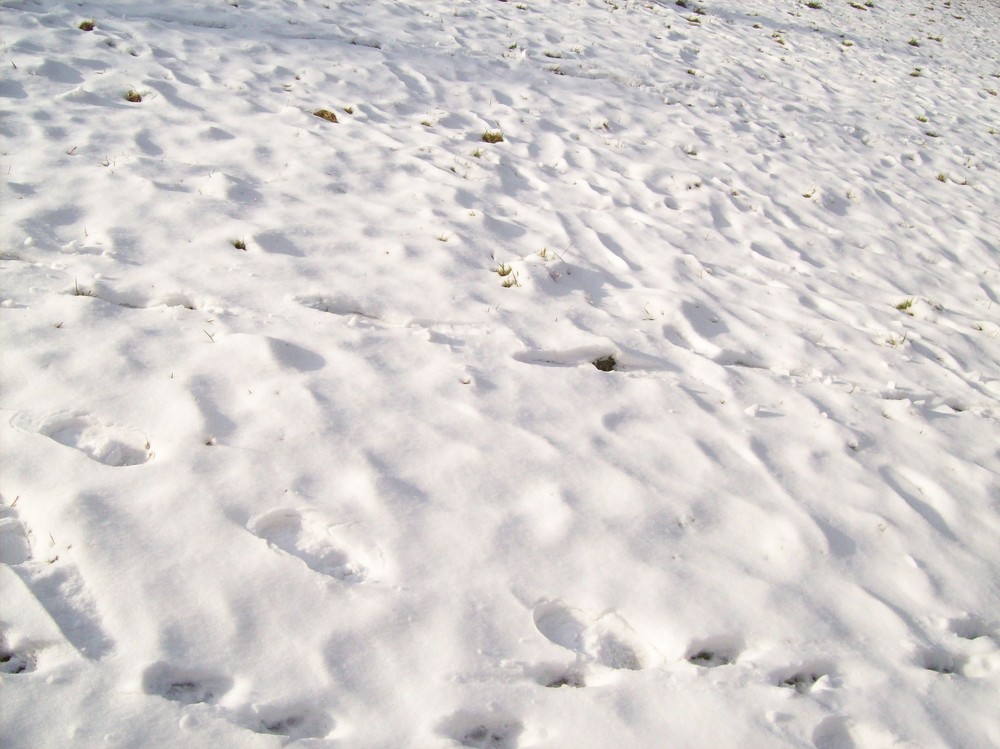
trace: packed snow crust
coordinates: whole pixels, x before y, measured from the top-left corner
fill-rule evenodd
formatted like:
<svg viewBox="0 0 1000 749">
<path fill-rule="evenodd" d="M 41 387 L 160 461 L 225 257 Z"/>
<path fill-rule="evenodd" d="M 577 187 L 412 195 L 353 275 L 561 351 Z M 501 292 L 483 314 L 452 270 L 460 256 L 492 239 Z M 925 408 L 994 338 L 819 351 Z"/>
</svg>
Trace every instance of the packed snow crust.
<svg viewBox="0 0 1000 749">
<path fill-rule="evenodd" d="M 629 0 L 343 0 L 2 0 L 2 466 L 0 518 L 0 743 L 5 747 L 485 747 L 982 748 L 1000 745 L 1000 10 L 995 1 L 706 0 L 703 6 Z"/>
</svg>

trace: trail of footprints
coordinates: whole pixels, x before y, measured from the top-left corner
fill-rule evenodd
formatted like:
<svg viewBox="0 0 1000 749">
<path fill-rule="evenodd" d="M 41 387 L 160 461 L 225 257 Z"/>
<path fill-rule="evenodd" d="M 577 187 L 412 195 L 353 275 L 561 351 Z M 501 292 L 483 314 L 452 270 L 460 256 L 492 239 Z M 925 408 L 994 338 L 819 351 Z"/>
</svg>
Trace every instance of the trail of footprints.
<svg viewBox="0 0 1000 749">
<path fill-rule="evenodd" d="M 574 663 L 561 672 L 550 673 L 540 682 L 550 688 L 586 688 L 588 675 L 596 671 L 637 671 L 656 665 L 659 656 L 623 618 L 614 613 L 593 617 L 560 601 L 543 601 L 533 609 L 535 628 L 548 640 L 573 654 Z M 253 519 L 247 528 L 277 552 L 300 559 L 310 570 L 346 584 L 359 584 L 371 578 L 373 564 L 309 515 L 292 510 L 276 510 Z M 88 414 L 60 414 L 30 426 L 36 431 L 105 465 L 121 467 L 143 464 L 154 456 L 143 436 L 126 428 L 104 425 Z M 217 705 L 233 689 L 233 678 L 213 672 L 155 663 L 143 673 L 144 693 L 184 705 Z M 266 705 L 234 710 L 227 717 L 255 732 L 299 738 L 319 738 L 329 735 L 335 723 L 325 712 L 302 705 Z M 466 747 L 516 749 L 525 726 L 510 715 L 459 711 L 439 725 L 441 732 Z M 709 669 L 736 665 L 743 645 L 732 638 L 713 638 L 692 643 L 685 660 L 698 667 Z M 928 670 L 945 675 L 975 675 L 976 657 L 932 646 L 916 654 L 917 663 Z M 831 663 L 816 662 L 773 673 L 774 684 L 806 695 L 823 678 L 834 674 Z M 5 633 L 0 630 L 0 672 L 10 675 L 30 674 L 36 666 L 36 652 L 11 647 Z M 951 622 L 953 635 L 970 643 L 985 638 L 996 639 L 996 630 L 973 616 Z M 606 361 L 607 357 L 576 351 L 540 355 L 525 362 L 569 366 Z M 21 526 L 15 515 L 4 514 L 0 519 L 5 532 L 0 540 L 7 547 L 7 527 Z M 375 318 L 349 310 L 323 309 L 336 314 Z M 27 560 L 9 561 L 4 554 L 3 563 L 17 565 Z M 175 304 L 195 308 L 186 298 Z M 732 366 L 754 366 L 733 360 Z M 123 306 L 146 306 L 115 301 Z"/>
<path fill-rule="evenodd" d="M 29 591 L 48 612 L 66 640 L 83 657 L 97 661 L 111 651 L 112 643 L 92 614 L 95 607 L 76 568 L 60 558 L 55 551 L 38 560 L 32 552 L 31 533 L 22 522 L 13 504 L 0 505 L 0 563 L 22 578 Z M 232 708 L 219 705 L 234 686 L 234 680 L 227 675 L 205 668 L 177 666 L 159 661 L 146 668 L 142 676 L 143 693 L 188 707 L 206 705 L 234 724 L 257 733 L 284 736 L 291 740 L 326 737 L 336 724 L 325 710 L 306 702 L 255 704 Z M 348 555 L 324 537 L 319 523 L 294 511 L 277 510 L 256 518 L 249 527 L 278 550 L 298 557 L 316 572 L 328 575 L 343 583 L 359 582 L 367 577 L 367 566 L 351 561 Z M 45 647 L 52 644 L 49 639 L 35 640 L 6 618 L 0 625 L 0 673 L 9 678 L 22 678 L 35 672 Z M 43 427 L 56 425 L 59 434 L 77 417 L 44 420 Z"/>
<path fill-rule="evenodd" d="M 559 600 L 541 600 L 532 610 L 533 624 L 541 636 L 573 656 L 569 662 L 540 664 L 525 673 L 542 687 L 575 689 L 606 684 L 614 674 L 646 669 L 662 663 L 662 656 L 619 614 L 612 612 L 594 615 Z M 146 668 L 141 678 L 144 693 L 189 708 L 208 709 L 236 726 L 258 733 L 282 736 L 292 740 L 329 737 L 337 722 L 320 704 L 308 701 L 232 706 L 223 703 L 234 687 L 234 678 L 215 670 L 157 662 Z M 84 657 L 98 659 L 111 650 L 111 643 L 87 607 L 82 579 L 53 553 L 45 563 L 33 559 L 30 536 L 13 506 L 0 505 L 0 562 L 16 570 L 61 628 L 68 642 Z M 370 581 L 379 563 L 379 553 L 356 540 L 344 527 L 327 524 L 313 511 L 278 508 L 250 519 L 246 528 L 276 554 L 295 558 L 312 573 L 326 576 L 339 585 L 354 585 Z M 1000 627 L 972 614 L 950 620 L 943 626 L 944 642 L 915 650 L 913 664 L 945 677 L 976 678 L 1000 669 Z M 461 710 L 438 724 L 437 732 L 462 746 L 477 749 L 518 749 L 525 726 L 512 714 Z M 772 685 L 807 696 L 821 683 L 836 687 L 840 681 L 833 661 L 815 660 L 772 671 L 767 677 Z M 36 670 L 42 653 L 35 642 L 5 624 L 0 631 L 0 672 L 8 678 L 27 678 Z M 738 666 L 745 644 L 736 636 L 719 636 L 692 640 L 683 658 L 700 670 Z M 848 734 L 839 716 L 830 716 L 814 731 L 816 747 L 834 746 Z M 80 423 L 81 415 L 48 419 L 43 426 L 59 436 Z"/>
<path fill-rule="evenodd" d="M 594 615 L 557 600 L 542 600 L 532 610 L 533 623 L 539 634 L 573 656 L 567 664 L 541 664 L 527 673 L 537 683 L 547 688 L 580 688 L 607 683 L 610 675 L 658 666 L 663 657 L 616 612 Z M 222 672 L 156 662 L 143 671 L 142 686 L 144 693 L 190 708 L 204 706 L 235 725 L 257 733 L 283 736 L 291 740 L 328 737 L 337 723 L 326 710 L 308 701 L 227 707 L 222 701 L 233 690 L 234 680 Z M 369 581 L 378 564 L 378 554 L 308 510 L 276 509 L 255 517 L 247 523 L 247 530 L 265 542 L 273 552 L 298 559 L 310 572 L 323 575 L 343 586 Z M 951 646 L 931 645 L 915 652 L 913 664 L 944 676 L 979 677 L 1000 667 L 999 627 L 971 614 L 950 620 L 944 628 Z M 87 611 L 58 600 L 70 588 L 83 589 L 78 573 L 60 568 L 21 574 L 42 605 L 60 615 L 54 617 L 69 642 L 85 657 L 100 658 L 111 649 L 110 641 Z M 462 710 L 438 724 L 438 733 L 472 749 L 516 749 L 525 726 L 513 715 Z M 32 558 L 30 536 L 13 507 L 0 504 L 0 562 L 23 572 L 41 564 Z M 839 682 L 833 662 L 817 660 L 770 672 L 769 679 L 773 685 L 807 696 L 821 681 L 836 686 Z M 711 669 L 737 666 L 745 644 L 737 637 L 717 636 L 692 641 L 684 658 L 698 668 Z M 40 653 L 28 638 L 0 629 L 0 673 L 16 679 L 35 671 Z M 841 737 L 846 729 L 832 716 L 816 729 L 816 747 L 829 744 L 829 736 Z M 63 436 L 82 416 L 52 418 L 43 425 Z M 54 589 L 46 591 L 45 575 L 56 580 Z M 53 555 L 44 566 L 50 568 L 59 560 Z"/>
<path fill-rule="evenodd" d="M 591 614 L 558 600 L 541 600 L 532 609 L 533 624 L 541 636 L 573 656 L 567 664 L 541 664 L 526 674 L 545 688 L 583 688 L 609 683 L 609 676 L 658 666 L 664 658 L 622 617 L 614 612 Z M 329 737 L 337 722 L 317 700 L 235 705 L 225 703 L 235 684 L 233 677 L 210 668 L 181 666 L 160 661 L 149 665 L 142 674 L 143 693 L 180 705 L 182 709 L 204 709 L 248 731 L 285 737 L 290 741 Z M 273 552 L 298 559 L 312 573 L 324 575 L 344 586 L 368 581 L 378 562 L 377 554 L 335 533 L 341 527 L 325 524 L 310 510 L 276 509 L 250 519 L 246 529 L 265 542 Z M 972 614 L 950 620 L 942 627 L 950 647 L 935 645 L 916 652 L 914 664 L 944 676 L 978 677 L 1000 668 L 1000 627 Z M 493 709 L 489 711 L 459 710 L 437 724 L 436 732 L 464 747 L 475 749 L 518 749 L 526 727 L 516 716 Z M 807 695 L 821 682 L 838 686 L 836 667 L 832 661 L 814 660 L 771 672 L 768 679 L 776 687 Z M 717 636 L 692 641 L 683 658 L 702 670 L 737 666 L 745 644 L 736 636 Z M 0 504 L 0 539 L 4 552 L 0 562 L 16 569 L 33 562 L 28 532 L 11 506 Z M 0 629 L 0 672 L 9 678 L 31 677 L 40 657 L 29 640 Z M 814 730 L 814 745 L 822 749 L 850 738 L 841 716 L 829 716 Z M 95 657 L 82 643 L 71 641 L 84 656 Z"/>
<path fill-rule="evenodd" d="M 284 736 L 291 740 L 327 737 L 335 726 L 335 721 L 325 710 L 306 701 L 289 703 L 256 704 L 233 707 L 221 704 L 234 685 L 232 677 L 215 671 L 156 662 L 143 673 L 142 686 L 145 693 L 188 707 L 207 706 L 229 722 L 257 733 Z M 281 508 L 253 517 L 247 524 L 247 530 L 265 542 L 278 555 L 294 557 L 312 572 L 326 576 L 340 584 L 353 585 L 368 580 L 378 565 L 378 554 L 350 536 L 349 530 L 325 524 L 315 512 Z"/>
<path fill-rule="evenodd" d="M 602 671 L 637 670 L 656 665 L 656 652 L 616 613 L 591 616 L 558 600 L 540 602 L 533 610 L 534 623 L 540 634 L 556 645 L 574 653 L 574 662 L 566 667 L 544 667 L 538 671 L 536 681 L 547 688 L 584 688 L 592 676 L 600 676 Z M 951 650 L 937 645 L 917 652 L 914 664 L 944 676 L 956 675 L 975 678 L 1000 669 L 1000 626 L 972 614 L 947 621 L 945 639 L 951 639 Z M 470 714 L 460 713 L 449 723 L 450 735 L 463 746 L 517 748 L 517 738 L 524 726 L 519 722 L 494 716 L 486 716 L 470 722 Z M 792 690 L 801 695 L 809 695 L 821 682 L 835 688 L 841 684 L 835 664 L 828 660 L 813 660 L 773 671 L 769 675 L 770 683 L 779 688 Z M 712 669 L 737 665 L 745 645 L 738 637 L 722 636 L 692 641 L 684 659 L 698 668 Z M 811 738 L 816 749 L 854 746 L 848 719 L 840 715 L 828 715 L 816 726 Z M 463 718 L 468 724 L 463 730 Z"/>
</svg>

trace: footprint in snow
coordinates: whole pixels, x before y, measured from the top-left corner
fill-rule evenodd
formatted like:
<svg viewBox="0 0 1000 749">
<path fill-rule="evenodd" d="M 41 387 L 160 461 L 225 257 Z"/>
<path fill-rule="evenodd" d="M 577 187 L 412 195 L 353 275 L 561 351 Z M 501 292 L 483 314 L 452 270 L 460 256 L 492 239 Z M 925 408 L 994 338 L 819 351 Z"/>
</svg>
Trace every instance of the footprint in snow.
<svg viewBox="0 0 1000 749">
<path fill-rule="evenodd" d="M 146 694 L 158 696 L 168 700 L 185 704 L 214 704 L 232 688 L 233 682 L 231 678 L 200 668 L 188 668 L 173 666 L 161 661 L 150 666 L 144 671 L 142 681 L 143 690 Z"/>
<path fill-rule="evenodd" d="M 0 506 L 0 561 L 8 565 L 22 580 L 28 591 L 47 612 L 66 640 L 83 656 L 90 659 L 101 659 L 112 649 L 113 643 L 104 630 L 100 619 L 98 607 L 79 571 L 69 560 L 60 558 L 62 551 L 71 547 L 56 547 L 54 543 L 37 559 L 32 548 L 33 533 L 21 520 L 15 507 L 16 499 L 13 504 Z M 34 655 L 22 648 L 11 652 L 4 641 L 1 655 L 11 657 L 2 662 L 4 669 L 17 669 L 7 673 L 20 673 L 33 669 Z"/>
<path fill-rule="evenodd" d="M 544 601 L 535 606 L 533 613 L 535 625 L 541 634 L 555 644 L 577 654 L 579 660 L 616 670 L 640 670 L 650 666 L 655 659 L 654 652 L 622 617 L 613 612 L 593 617 L 560 601 Z M 581 676 L 568 672 L 566 685 Z M 564 686 L 556 682 L 555 686 Z"/>
<path fill-rule="evenodd" d="M 25 647 L 11 647 L 4 633 L 0 631 L 0 673 L 13 675 L 31 672 L 35 670 L 36 660 L 35 652 Z"/>
<path fill-rule="evenodd" d="M 545 687 L 557 689 L 565 687 L 572 689 L 587 687 L 586 674 L 576 666 L 567 666 L 559 663 L 551 662 L 532 666 L 525 666 L 525 672 L 534 682 Z"/>
<path fill-rule="evenodd" d="M 953 675 L 974 679 L 994 675 L 1000 671 L 1000 636 L 997 624 L 975 615 L 966 614 L 961 617 L 948 620 L 945 628 L 949 636 L 945 645 L 935 645 L 918 650 L 915 655 L 916 664 L 930 671 L 944 675 Z"/>
<path fill-rule="evenodd" d="M 815 728 L 812 735 L 812 740 L 816 749 L 855 749 L 856 745 L 848 728 L 849 722 L 845 717 L 837 715 L 824 718 Z"/>
<path fill-rule="evenodd" d="M 967 614 L 961 617 L 955 618 L 949 621 L 948 628 L 953 634 L 962 639 L 972 641 L 985 637 L 996 639 L 1000 629 L 997 625 L 989 623 L 977 615 Z"/>
<path fill-rule="evenodd" d="M 335 727 L 335 722 L 331 716 L 324 711 L 302 704 L 276 704 L 266 705 L 251 705 L 230 716 L 234 723 L 259 734 L 285 736 L 292 740 L 305 739 L 321 739 L 327 737 Z"/>
<path fill-rule="evenodd" d="M 250 705 L 235 709 L 219 708 L 220 714 L 234 724 L 256 733 L 288 737 L 292 740 L 311 738 L 325 738 L 333 729 L 335 722 L 325 711 L 300 704 L 290 704 Z M 233 678 L 202 667 L 182 667 L 163 662 L 158 662 L 148 667 L 143 673 L 142 682 L 143 691 L 147 694 L 185 705 L 217 705 L 234 686 Z"/>
<path fill-rule="evenodd" d="M 103 424 L 92 416 L 82 412 L 64 412 L 41 417 L 23 412 L 13 418 L 10 424 L 24 431 L 35 432 L 47 437 L 60 444 L 80 451 L 96 462 L 115 467 L 124 467 L 144 464 L 154 456 L 147 438 L 137 431 L 123 426 Z"/>
<path fill-rule="evenodd" d="M 549 688 L 560 688 L 564 687 L 575 688 L 582 688 L 586 686 L 585 677 L 581 674 L 572 671 L 568 671 L 546 682 L 545 686 Z"/>
<path fill-rule="evenodd" d="M 834 686 L 835 670 L 829 662 L 817 661 L 781 670 L 773 674 L 773 683 L 782 688 L 793 689 L 800 694 L 809 694 L 812 690 L 821 680 L 825 680 Z"/>
<path fill-rule="evenodd" d="M 524 729 L 523 724 L 512 716 L 495 713 L 483 713 L 461 710 L 440 723 L 438 729 L 441 734 L 454 740 L 464 747 L 470 747 L 474 749 L 518 749 L 518 740 Z"/>
<path fill-rule="evenodd" d="M 296 557 L 303 561 L 310 569 L 346 583 L 359 583 L 368 579 L 372 568 L 370 561 L 361 559 L 370 556 L 359 548 L 348 548 L 347 542 L 335 536 L 333 527 L 318 521 L 311 516 L 291 509 L 277 509 L 255 517 L 248 524 L 248 530 L 268 543 L 271 547 Z M 341 535 L 347 535 L 347 529 L 341 526 Z"/>
<path fill-rule="evenodd" d="M 963 656 L 952 653 L 941 647 L 933 647 L 922 650 L 917 656 L 917 663 L 927 670 L 944 675 L 963 675 L 963 668 L 967 659 Z"/>
<path fill-rule="evenodd" d="M 695 665 L 706 668 L 713 668 L 732 664 L 736 662 L 743 648 L 742 642 L 738 638 L 726 637 L 713 637 L 692 642 L 687 651 L 686 660 Z"/>
</svg>

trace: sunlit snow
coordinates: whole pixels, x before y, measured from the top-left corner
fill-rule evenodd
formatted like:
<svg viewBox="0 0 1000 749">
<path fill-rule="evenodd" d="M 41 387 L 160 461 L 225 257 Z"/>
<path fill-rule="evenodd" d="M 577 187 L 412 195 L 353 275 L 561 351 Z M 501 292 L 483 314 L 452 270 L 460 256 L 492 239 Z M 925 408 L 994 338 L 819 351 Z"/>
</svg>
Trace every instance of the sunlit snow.
<svg viewBox="0 0 1000 749">
<path fill-rule="evenodd" d="M 328 0 L 0 0 L 2 471 L 0 478 L 0 744 L 9 749 L 52 747 L 650 748 L 975 749 L 1000 745 L 1000 10 L 995 0 L 685 0 Z"/>
</svg>

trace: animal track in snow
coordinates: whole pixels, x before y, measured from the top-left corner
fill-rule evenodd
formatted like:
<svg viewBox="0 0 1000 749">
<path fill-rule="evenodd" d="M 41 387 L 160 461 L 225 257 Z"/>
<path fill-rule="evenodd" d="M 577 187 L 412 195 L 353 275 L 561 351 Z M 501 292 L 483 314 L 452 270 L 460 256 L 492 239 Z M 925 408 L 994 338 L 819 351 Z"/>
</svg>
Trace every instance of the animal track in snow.
<svg viewBox="0 0 1000 749">
<path fill-rule="evenodd" d="M 3 632 L 0 632 L 0 673 L 11 674 L 11 675 L 31 672 L 35 670 L 36 660 L 35 652 L 26 648 L 12 648 Z"/>
<path fill-rule="evenodd" d="M 235 723 L 257 733 L 281 736 L 285 736 L 292 740 L 312 738 L 326 738 L 334 728 L 335 722 L 326 712 L 303 705 L 291 704 L 272 704 L 270 705 L 254 705 L 233 716 Z"/>
<path fill-rule="evenodd" d="M 827 662 L 815 662 L 797 667 L 779 671 L 774 674 L 774 683 L 780 687 L 793 689 L 800 694 L 808 694 L 821 679 L 830 679 L 834 672 L 832 665 Z"/>
<path fill-rule="evenodd" d="M 561 601 L 544 601 L 535 606 L 533 614 L 535 624 L 540 633 L 555 644 L 577 653 L 579 658 L 614 670 L 641 670 L 652 664 L 654 654 L 625 620 L 616 613 L 609 613 L 593 618 Z"/>
<path fill-rule="evenodd" d="M 275 509 L 250 520 L 247 527 L 253 534 L 266 541 L 272 547 L 299 558 L 312 570 L 347 583 L 359 583 L 368 579 L 372 564 L 359 562 L 355 557 L 357 550 L 351 553 L 336 539 L 329 526 L 293 509 Z"/>
<path fill-rule="evenodd" d="M 202 669 L 192 669 L 176 667 L 159 661 L 147 668 L 143 674 L 142 684 L 145 693 L 185 704 L 197 704 L 201 703 L 214 704 L 232 688 L 234 682 L 230 678 Z"/>
<path fill-rule="evenodd" d="M 962 656 L 954 654 L 941 647 L 934 647 L 923 650 L 919 653 L 917 658 L 919 665 L 926 669 L 943 675 L 962 674 L 963 667 L 966 659 Z"/>
<path fill-rule="evenodd" d="M 523 723 L 513 717 L 500 714 L 471 712 L 462 710 L 456 713 L 441 723 L 439 729 L 442 734 L 451 738 L 462 746 L 477 749 L 517 749 L 518 740 L 524 729 Z"/>
<path fill-rule="evenodd" d="M 221 715 L 233 723 L 256 733 L 283 736 L 293 740 L 308 738 L 325 738 L 334 727 L 334 720 L 323 710 L 297 704 L 278 704 L 264 705 L 256 704 L 232 710 L 225 708 L 216 708 Z M 202 667 L 182 667 L 163 662 L 157 662 L 145 669 L 142 679 L 143 691 L 147 694 L 185 705 L 214 705 L 222 700 L 233 687 L 234 681 L 230 677 Z"/>
<path fill-rule="evenodd" d="M 147 463 L 154 456 L 149 443 L 142 434 L 132 429 L 116 425 L 105 425 L 85 412 L 64 412 L 42 417 L 26 413 L 17 414 L 11 422 L 13 426 L 25 431 L 37 432 L 62 445 L 79 450 L 93 460 L 108 466 L 125 467 Z"/>
<path fill-rule="evenodd" d="M 964 614 L 941 624 L 946 633 L 946 642 L 927 646 L 916 650 L 914 657 L 915 664 L 929 671 L 948 676 L 954 675 L 974 679 L 997 673 L 1000 669 L 1000 641 L 997 624 L 972 614 Z"/>
<path fill-rule="evenodd" d="M 714 637 L 692 642 L 685 659 L 694 665 L 708 668 L 713 668 L 736 663 L 742 649 L 742 644 L 734 638 Z"/>
<path fill-rule="evenodd" d="M 992 637 L 996 639 L 997 627 L 988 623 L 980 617 L 973 615 L 966 615 L 962 617 L 953 619 L 949 621 L 949 628 L 951 632 L 961 639 L 972 641 L 984 637 Z"/>
<path fill-rule="evenodd" d="M 574 668 L 568 668 L 559 664 L 546 664 L 530 669 L 529 674 L 537 683 L 548 688 L 560 688 L 564 687 L 575 688 L 587 687 L 585 674 L 581 671 Z"/>
<path fill-rule="evenodd" d="M 549 688 L 559 688 L 564 687 L 581 688 L 586 686 L 585 678 L 580 674 L 568 670 L 565 674 L 547 682 L 545 686 Z"/>
</svg>

